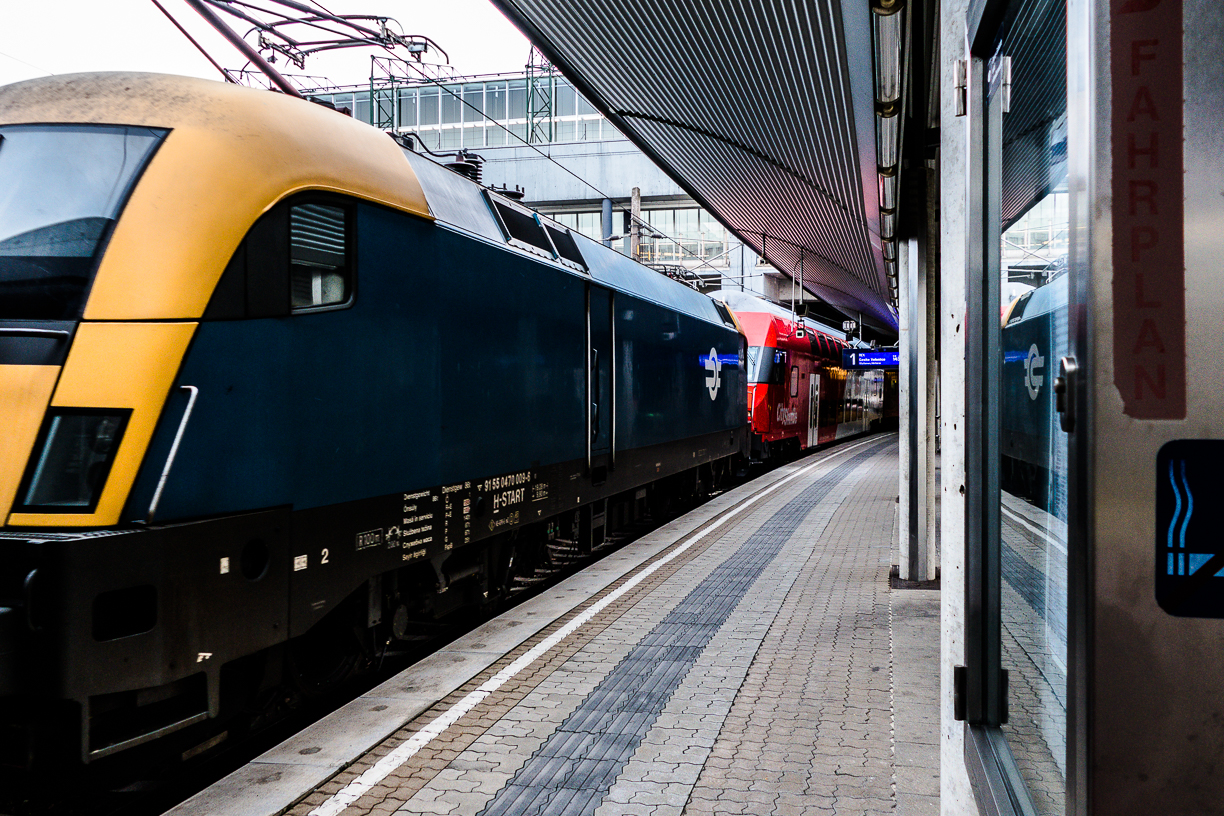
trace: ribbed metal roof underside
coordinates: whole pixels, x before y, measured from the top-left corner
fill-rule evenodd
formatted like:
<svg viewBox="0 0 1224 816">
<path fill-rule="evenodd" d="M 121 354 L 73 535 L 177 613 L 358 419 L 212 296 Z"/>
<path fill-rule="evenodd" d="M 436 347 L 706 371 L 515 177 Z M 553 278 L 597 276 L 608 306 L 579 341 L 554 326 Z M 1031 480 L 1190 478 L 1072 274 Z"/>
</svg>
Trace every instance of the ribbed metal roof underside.
<svg viewBox="0 0 1224 816">
<path fill-rule="evenodd" d="M 997 52 L 1011 56 L 1013 68 L 1011 111 L 1004 116 L 1002 148 L 1001 211 L 1003 228 L 1007 229 L 1036 203 L 1066 181 L 1066 5 L 1056 0 L 1039 0 L 1021 5 L 1014 19 L 1009 19 L 1006 34 Z"/>
<path fill-rule="evenodd" d="M 871 53 L 860 37 L 849 54 L 840 0 L 685 2 L 678 0 L 627 0 L 613 4 L 591 0 L 494 0 L 605 115 L 692 195 L 753 249 L 837 308 L 886 330 L 896 330 L 879 246 L 874 129 L 862 95 L 851 90 L 871 87 Z M 866 3 L 858 31 L 867 31 Z"/>
</svg>

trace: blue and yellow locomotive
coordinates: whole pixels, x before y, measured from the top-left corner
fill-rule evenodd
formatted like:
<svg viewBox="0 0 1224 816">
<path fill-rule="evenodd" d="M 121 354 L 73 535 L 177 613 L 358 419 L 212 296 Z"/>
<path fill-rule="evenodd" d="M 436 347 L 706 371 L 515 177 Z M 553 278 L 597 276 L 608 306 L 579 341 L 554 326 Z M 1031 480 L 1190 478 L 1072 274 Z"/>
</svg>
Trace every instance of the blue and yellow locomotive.
<svg viewBox="0 0 1224 816">
<path fill-rule="evenodd" d="M 1059 373 L 1059 362 L 1068 347 L 1068 323 L 1067 318 L 1068 276 L 1060 273 L 1041 286 L 1022 293 L 1003 312 L 1001 334 L 1002 349 L 1001 486 L 1006 492 L 1022 497 L 1058 518 L 1066 520 L 1066 491 L 1065 468 L 1050 470 L 1051 463 L 1064 463 L 1067 455 L 1066 435 L 1060 430 L 1054 385 Z"/>
<path fill-rule="evenodd" d="M 712 483 L 747 451 L 744 336 L 725 307 L 400 146 L 386 135 L 323 106 L 285 96 L 201 80 L 137 73 L 50 77 L 0 88 L 0 528 L 0 761 L 15 766 L 60 749 L 87 763 L 208 721 L 273 681 L 319 690 L 346 674 L 364 650 L 410 634 L 411 622 L 498 597 L 554 536 L 588 547 L 605 531 L 639 514 L 655 492 Z"/>
</svg>

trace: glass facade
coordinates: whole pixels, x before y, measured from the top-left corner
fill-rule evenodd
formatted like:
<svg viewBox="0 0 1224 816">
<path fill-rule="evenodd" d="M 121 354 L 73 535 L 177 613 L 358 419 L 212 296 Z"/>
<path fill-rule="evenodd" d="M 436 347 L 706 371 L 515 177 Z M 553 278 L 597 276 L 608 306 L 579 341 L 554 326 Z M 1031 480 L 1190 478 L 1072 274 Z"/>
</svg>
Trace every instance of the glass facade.
<svg viewBox="0 0 1224 816">
<path fill-rule="evenodd" d="M 1032 288 L 1043 285 L 1066 270 L 1066 263 L 1069 250 L 1068 235 L 1068 197 L 1064 186 L 1051 192 L 1035 204 L 1008 228 L 1002 239 L 1001 256 L 1004 271 L 1003 288 L 1004 298 L 1017 297 Z"/>
<path fill-rule="evenodd" d="M 711 215 L 699 207 L 643 209 L 642 220 L 648 225 L 641 228 L 638 260 L 646 264 L 668 264 L 692 267 L 708 262 L 705 268 L 725 268 L 730 264 L 726 252 L 731 234 Z M 601 215 L 599 211 L 554 213 L 549 216 L 562 224 L 595 240 L 602 240 Z M 617 211 L 614 216 L 613 234 L 621 234 L 623 230 L 623 213 Z M 622 238 L 612 242 L 613 248 L 628 255 L 628 239 Z"/>
<path fill-rule="evenodd" d="M 394 118 L 393 122 L 375 122 L 370 90 L 316 95 L 340 107 L 348 107 L 357 119 L 374 124 L 390 124 L 395 130 L 416 132 L 428 148 L 435 150 L 513 145 L 526 138 L 531 113 L 528 109 L 527 78 L 501 77 L 485 81 L 445 83 L 393 88 L 379 93 L 394 93 L 396 102 L 388 107 Z M 551 142 L 607 141 L 623 138 L 613 125 L 602 116 L 561 76 L 549 76 L 537 80 L 546 84 L 551 110 L 544 127 L 538 128 L 537 133 L 547 134 Z"/>
</svg>

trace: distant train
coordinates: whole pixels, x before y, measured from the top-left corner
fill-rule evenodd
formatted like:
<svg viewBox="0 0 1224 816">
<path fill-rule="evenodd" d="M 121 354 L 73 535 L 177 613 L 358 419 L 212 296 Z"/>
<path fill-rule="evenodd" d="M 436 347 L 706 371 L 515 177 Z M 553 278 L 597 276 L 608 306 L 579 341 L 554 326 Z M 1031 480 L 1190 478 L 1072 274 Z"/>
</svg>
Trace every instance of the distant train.
<svg viewBox="0 0 1224 816">
<path fill-rule="evenodd" d="M 56 76 L 0 87 L 0 541 L 0 764 L 22 767 L 66 759 L 88 763 L 153 742 L 190 755 L 220 730 L 214 722 L 287 682 L 305 695 L 327 689 L 421 621 L 505 595 L 516 575 L 529 575 L 558 537 L 586 549 L 657 502 L 710 489 L 749 455 L 747 342 L 725 306 L 402 148 L 369 126 L 307 101 L 203 80 L 136 74 Z M 754 341 L 752 371 L 793 399 L 776 419 L 754 386 L 760 439 L 782 444 L 773 428 L 808 422 L 808 377 L 820 370 L 820 428 L 800 440 L 800 447 L 869 425 L 878 414 L 876 391 L 848 390 L 826 360 L 772 335 Z"/>
<path fill-rule="evenodd" d="M 711 296 L 728 306 L 741 324 L 748 338 L 748 398 L 753 457 L 759 460 L 797 452 L 844 437 L 897 424 L 897 371 L 881 369 L 859 370 L 842 368 L 842 351 L 848 347 L 834 329 L 805 317 L 795 318 L 787 309 L 751 295 L 735 290 L 723 290 Z"/>
</svg>

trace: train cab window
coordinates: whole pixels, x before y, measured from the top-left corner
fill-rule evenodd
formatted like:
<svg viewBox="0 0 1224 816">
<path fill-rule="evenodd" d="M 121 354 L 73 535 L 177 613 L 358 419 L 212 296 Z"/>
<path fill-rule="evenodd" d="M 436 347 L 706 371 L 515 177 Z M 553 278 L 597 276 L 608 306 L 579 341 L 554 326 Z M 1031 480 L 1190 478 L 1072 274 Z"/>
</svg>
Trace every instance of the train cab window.
<svg viewBox="0 0 1224 816">
<path fill-rule="evenodd" d="M 748 379 L 750 383 L 780 385 L 786 383 L 789 359 L 787 351 L 769 347 L 752 346 L 747 349 Z"/>
<path fill-rule="evenodd" d="M 292 310 L 298 311 L 343 305 L 349 301 L 351 294 L 351 268 L 348 249 L 349 245 L 348 213 L 343 207 L 318 203 L 305 203 L 291 206 L 289 216 L 290 254 L 290 296 Z"/>
<path fill-rule="evenodd" d="M 53 125 L 0 125 L 0 279 L 0 318 L 24 320 L 68 320 L 80 317 L 102 252 L 130 193 L 167 131 L 140 127 L 57 124 Z"/>
</svg>

